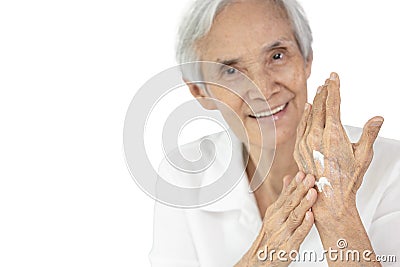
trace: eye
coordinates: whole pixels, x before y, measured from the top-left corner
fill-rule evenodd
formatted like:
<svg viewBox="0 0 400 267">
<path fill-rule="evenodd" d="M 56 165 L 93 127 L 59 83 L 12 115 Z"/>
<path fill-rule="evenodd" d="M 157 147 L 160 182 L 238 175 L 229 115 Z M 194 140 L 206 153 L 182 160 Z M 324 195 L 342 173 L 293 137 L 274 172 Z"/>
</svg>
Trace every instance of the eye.
<svg viewBox="0 0 400 267">
<path fill-rule="evenodd" d="M 220 78 L 225 81 L 236 81 L 241 78 L 241 71 L 237 69 L 233 66 L 224 66 L 226 67 L 222 69 L 220 73 Z"/>
<path fill-rule="evenodd" d="M 278 53 L 274 54 L 272 58 L 275 60 L 283 59 L 283 53 Z"/>
<path fill-rule="evenodd" d="M 234 68 L 228 68 L 225 72 L 226 74 L 231 75 L 236 73 L 238 71 Z"/>
</svg>

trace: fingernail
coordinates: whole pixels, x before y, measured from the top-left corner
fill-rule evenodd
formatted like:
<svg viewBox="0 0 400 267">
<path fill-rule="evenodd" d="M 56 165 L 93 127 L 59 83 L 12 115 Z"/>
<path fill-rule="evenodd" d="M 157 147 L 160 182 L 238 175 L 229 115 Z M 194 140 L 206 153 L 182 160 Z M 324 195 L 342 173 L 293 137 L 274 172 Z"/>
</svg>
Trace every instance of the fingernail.
<svg viewBox="0 0 400 267">
<path fill-rule="evenodd" d="M 383 120 L 379 119 L 377 120 L 372 121 L 370 125 L 375 127 L 379 127 L 383 124 Z"/>
<path fill-rule="evenodd" d="M 336 80 L 337 78 L 337 74 L 335 73 L 331 73 L 330 78 L 330 80 Z"/>
<path fill-rule="evenodd" d="M 300 172 L 297 173 L 295 178 L 297 183 L 300 183 L 301 182 L 303 178 L 303 174 Z"/>
<path fill-rule="evenodd" d="M 319 86 L 317 90 L 317 93 L 318 95 L 321 91 L 322 90 L 322 86 Z"/>
<path fill-rule="evenodd" d="M 310 213 L 308 212 L 306 212 L 305 217 L 305 218 L 308 222 L 310 219 Z"/>
<path fill-rule="evenodd" d="M 305 103 L 305 110 L 307 110 L 309 106 L 309 104 L 307 103 Z"/>
<path fill-rule="evenodd" d="M 306 199 L 309 201 L 311 199 L 312 195 L 311 190 L 309 190 L 306 196 Z"/>
</svg>

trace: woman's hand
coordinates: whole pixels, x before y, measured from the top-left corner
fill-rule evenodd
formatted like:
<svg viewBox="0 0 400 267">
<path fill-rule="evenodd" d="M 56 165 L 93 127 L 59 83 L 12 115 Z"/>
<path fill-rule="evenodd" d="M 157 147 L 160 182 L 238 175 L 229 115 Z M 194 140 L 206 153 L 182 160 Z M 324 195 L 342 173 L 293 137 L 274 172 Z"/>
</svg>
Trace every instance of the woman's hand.
<svg viewBox="0 0 400 267">
<path fill-rule="evenodd" d="M 294 250 L 298 251 L 301 244 L 309 232 L 314 222 L 314 217 L 310 209 L 315 202 L 317 197 L 317 192 L 313 187 L 316 179 L 311 175 L 306 175 L 299 171 L 293 180 L 287 175 L 283 180 L 283 188 L 281 193 L 277 200 L 267 209 L 263 222 L 262 228 L 257 238 L 250 249 L 236 266 L 288 266 L 290 262 L 289 255 L 290 251 Z M 278 251 L 283 251 L 287 253 L 278 257 Z M 276 251 L 271 259 L 269 254 L 272 250 Z"/>
<path fill-rule="evenodd" d="M 314 99 L 313 106 L 307 105 L 298 129 L 294 156 L 300 170 L 306 173 L 311 173 L 320 181 L 316 183 L 319 191 L 317 200 L 312 209 L 315 216 L 315 223 L 325 249 L 337 248 L 338 239 L 345 239 L 348 245 L 347 249 L 360 252 L 368 250 L 373 252 L 372 246 L 363 225 L 356 206 L 356 193 L 362 183 L 364 175 L 370 164 L 373 156 L 373 146 L 383 121 L 383 117 L 374 117 L 365 124 L 360 140 L 356 143 L 351 143 L 340 121 L 340 95 L 339 91 L 340 83 L 338 75 L 332 72 L 330 79 L 326 80 L 325 85 L 318 88 L 317 94 Z M 347 262 L 345 266 L 380 266 L 379 262 L 374 262 L 375 254 L 371 253 L 371 261 Z M 343 262 L 337 261 L 327 258 L 329 266 L 342 266 Z"/>
<path fill-rule="evenodd" d="M 369 166 L 373 156 L 373 144 L 377 136 L 383 121 L 383 117 L 375 117 L 371 119 L 366 123 L 361 137 L 358 143 L 351 143 L 341 123 L 340 116 L 340 82 L 337 74 L 332 73 L 331 77 L 326 82 L 324 86 L 318 88 L 317 94 L 314 100 L 312 108 L 308 104 L 298 128 L 297 138 L 294 156 L 300 170 L 304 172 L 313 174 L 321 182 L 319 189 L 323 191 L 313 209 L 316 217 L 316 223 L 322 222 L 329 223 L 334 218 L 341 220 L 342 216 L 346 216 L 346 212 L 355 208 L 356 193 L 362 182 L 364 174 Z"/>
</svg>

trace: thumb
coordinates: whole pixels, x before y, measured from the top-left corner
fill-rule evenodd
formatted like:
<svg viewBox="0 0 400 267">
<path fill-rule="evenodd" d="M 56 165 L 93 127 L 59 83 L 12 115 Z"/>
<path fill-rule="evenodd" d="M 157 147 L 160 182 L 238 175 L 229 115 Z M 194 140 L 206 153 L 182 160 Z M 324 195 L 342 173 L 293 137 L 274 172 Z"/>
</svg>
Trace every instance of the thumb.
<svg viewBox="0 0 400 267">
<path fill-rule="evenodd" d="M 372 118 L 364 125 L 364 126 L 362 134 L 356 146 L 356 157 L 360 159 L 360 157 L 364 158 L 371 154 L 372 153 L 373 145 L 377 137 L 383 123 L 384 119 L 383 117 L 377 116 Z"/>
</svg>

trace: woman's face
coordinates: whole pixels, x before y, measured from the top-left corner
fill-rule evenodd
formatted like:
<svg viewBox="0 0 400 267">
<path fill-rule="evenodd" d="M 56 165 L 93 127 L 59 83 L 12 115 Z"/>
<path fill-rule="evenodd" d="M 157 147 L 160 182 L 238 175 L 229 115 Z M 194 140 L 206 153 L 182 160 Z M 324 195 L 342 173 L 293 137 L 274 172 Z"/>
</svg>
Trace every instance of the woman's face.
<svg viewBox="0 0 400 267">
<path fill-rule="evenodd" d="M 201 60 L 224 63 L 234 68 L 222 68 L 220 75 L 230 81 L 234 81 L 240 74 L 235 69 L 247 75 L 259 88 L 262 97 L 252 89 L 239 96 L 230 91 L 217 86 L 208 85 L 208 90 L 212 97 L 222 102 L 231 108 L 241 120 L 246 130 L 252 145 L 260 145 L 259 126 L 254 115 L 261 116 L 258 121 L 262 124 L 274 119 L 276 130 L 276 142 L 277 148 L 281 144 L 294 139 L 296 134 L 296 129 L 302 115 L 307 97 L 306 83 L 310 73 L 312 60 L 304 61 L 290 25 L 283 12 L 268 1 L 249 0 L 230 4 L 221 12 L 216 17 L 209 33 L 199 41 L 197 48 L 201 55 Z M 274 114 L 263 114 L 266 99 Z M 221 110 L 223 117 L 232 116 Z M 244 99 L 249 102 L 250 107 L 245 103 Z"/>
</svg>

